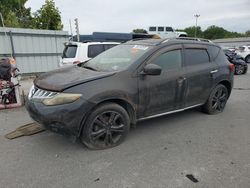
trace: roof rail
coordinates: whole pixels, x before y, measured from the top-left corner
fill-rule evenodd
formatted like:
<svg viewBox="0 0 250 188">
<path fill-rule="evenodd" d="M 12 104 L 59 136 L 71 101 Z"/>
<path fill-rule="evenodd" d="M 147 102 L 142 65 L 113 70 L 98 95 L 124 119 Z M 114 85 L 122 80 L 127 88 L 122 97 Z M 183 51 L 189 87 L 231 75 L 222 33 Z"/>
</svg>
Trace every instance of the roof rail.
<svg viewBox="0 0 250 188">
<path fill-rule="evenodd" d="M 213 43 L 211 40 L 200 38 L 184 37 L 179 37 L 175 39 L 187 40 L 191 40 L 196 41 L 206 42 Z"/>
</svg>

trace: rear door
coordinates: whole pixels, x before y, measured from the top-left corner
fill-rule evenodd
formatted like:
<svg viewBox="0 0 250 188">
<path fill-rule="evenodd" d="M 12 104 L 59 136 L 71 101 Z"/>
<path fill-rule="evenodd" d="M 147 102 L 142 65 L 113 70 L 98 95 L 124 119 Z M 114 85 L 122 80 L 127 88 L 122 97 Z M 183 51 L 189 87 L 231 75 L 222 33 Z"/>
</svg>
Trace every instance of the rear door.
<svg viewBox="0 0 250 188">
<path fill-rule="evenodd" d="M 162 68 L 162 73 L 156 76 L 144 75 L 139 76 L 139 117 L 145 117 L 162 113 L 170 111 L 181 108 L 183 102 L 185 83 L 183 76 L 184 72 L 182 64 L 182 45 L 175 45 L 160 51 L 153 56 L 147 63 L 148 64 L 150 63 L 158 65 Z"/>
<path fill-rule="evenodd" d="M 187 81 L 187 87 L 185 101 L 185 107 L 189 107 L 191 106 L 205 103 L 209 95 L 214 82 L 215 76 L 217 74 L 218 70 L 218 66 L 212 59 L 209 55 L 208 50 L 206 45 L 189 45 L 185 44 L 184 47 L 184 62 L 186 71 L 185 78 Z"/>
</svg>

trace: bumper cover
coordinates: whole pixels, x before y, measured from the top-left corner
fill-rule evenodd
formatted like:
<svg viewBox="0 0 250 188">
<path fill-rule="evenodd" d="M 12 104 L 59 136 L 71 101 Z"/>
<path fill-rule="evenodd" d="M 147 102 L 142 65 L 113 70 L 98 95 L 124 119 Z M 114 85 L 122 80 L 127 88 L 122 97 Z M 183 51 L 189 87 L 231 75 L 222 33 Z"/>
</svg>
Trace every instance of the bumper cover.
<svg viewBox="0 0 250 188">
<path fill-rule="evenodd" d="M 89 102 L 82 99 L 81 99 L 69 104 L 58 105 L 52 106 L 47 106 L 40 102 L 36 102 L 31 100 L 27 100 L 26 104 L 26 108 L 31 118 L 42 125 L 45 128 L 54 132 L 65 135 L 70 136 L 76 136 L 78 137 L 81 130 L 82 121 L 86 115 L 94 105 L 94 104 Z"/>
</svg>

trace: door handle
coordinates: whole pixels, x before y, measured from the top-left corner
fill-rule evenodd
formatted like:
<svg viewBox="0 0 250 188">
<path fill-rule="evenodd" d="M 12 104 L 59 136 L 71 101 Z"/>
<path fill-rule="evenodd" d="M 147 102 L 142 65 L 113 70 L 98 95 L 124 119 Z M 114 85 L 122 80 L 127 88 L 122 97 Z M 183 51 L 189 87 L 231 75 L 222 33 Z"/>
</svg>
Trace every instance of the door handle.
<svg viewBox="0 0 250 188">
<path fill-rule="evenodd" d="M 216 70 L 211 71 L 210 73 L 213 74 L 218 72 L 217 68 Z"/>
<path fill-rule="evenodd" d="M 185 77 L 181 77 L 177 80 L 179 85 L 180 85 L 187 79 Z"/>
</svg>

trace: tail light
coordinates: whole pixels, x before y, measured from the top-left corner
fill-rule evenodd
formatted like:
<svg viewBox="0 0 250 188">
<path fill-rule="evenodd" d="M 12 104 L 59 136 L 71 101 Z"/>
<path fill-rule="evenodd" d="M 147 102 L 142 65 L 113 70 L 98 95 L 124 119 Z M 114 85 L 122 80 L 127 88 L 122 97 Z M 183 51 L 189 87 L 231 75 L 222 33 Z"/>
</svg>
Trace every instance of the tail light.
<svg viewBox="0 0 250 188">
<path fill-rule="evenodd" d="M 235 65 L 231 63 L 230 62 L 229 67 L 230 71 L 234 72 L 235 68 Z"/>
<path fill-rule="evenodd" d="M 82 62 L 79 61 L 74 61 L 73 64 L 78 64 Z"/>
</svg>

